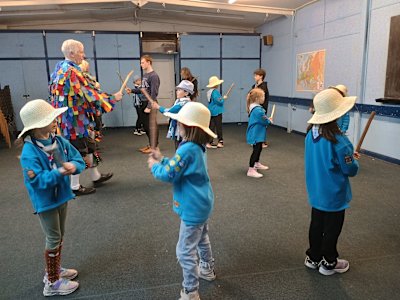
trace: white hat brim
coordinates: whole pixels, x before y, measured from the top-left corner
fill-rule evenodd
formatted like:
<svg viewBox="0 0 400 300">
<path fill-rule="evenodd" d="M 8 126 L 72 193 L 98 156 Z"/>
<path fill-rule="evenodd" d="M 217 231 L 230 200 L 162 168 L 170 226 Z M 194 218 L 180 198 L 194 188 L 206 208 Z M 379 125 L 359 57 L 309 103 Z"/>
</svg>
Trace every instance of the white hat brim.
<svg viewBox="0 0 400 300">
<path fill-rule="evenodd" d="M 353 96 L 349 97 L 343 97 L 341 101 L 341 105 L 337 107 L 334 111 L 328 113 L 322 114 L 318 114 L 316 111 L 313 115 L 307 122 L 307 123 L 314 124 L 325 124 L 335 120 L 339 118 L 349 111 L 351 110 L 354 105 L 357 98 L 356 96 Z"/>
<path fill-rule="evenodd" d="M 205 127 L 194 122 L 185 118 L 184 116 L 167 112 L 163 114 L 172 119 L 176 120 L 181 123 L 187 126 L 191 126 L 198 127 L 200 128 L 210 136 L 214 138 L 218 137 L 217 136 L 214 132 L 210 130 L 208 126 L 206 127 Z"/>
<path fill-rule="evenodd" d="M 53 122 L 56 117 L 65 112 L 68 108 L 69 107 L 63 107 L 61 108 L 57 108 L 50 114 L 41 120 L 30 126 L 26 127 L 24 127 L 20 134 L 19 133 L 18 138 L 22 137 L 23 134 L 30 130 L 38 128 L 42 128 L 47 126 Z"/>
<path fill-rule="evenodd" d="M 218 85 L 219 85 L 225 81 L 223 80 L 218 80 L 217 82 L 212 84 L 209 84 L 205 87 L 211 88 L 209 87 L 214 87 Z"/>
</svg>

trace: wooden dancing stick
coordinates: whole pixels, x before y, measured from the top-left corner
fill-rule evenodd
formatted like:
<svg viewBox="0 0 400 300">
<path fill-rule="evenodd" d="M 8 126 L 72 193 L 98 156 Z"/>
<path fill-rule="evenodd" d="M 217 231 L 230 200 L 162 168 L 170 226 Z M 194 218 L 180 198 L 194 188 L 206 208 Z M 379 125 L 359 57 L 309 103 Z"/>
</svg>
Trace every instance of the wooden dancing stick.
<svg viewBox="0 0 400 300">
<path fill-rule="evenodd" d="M 150 146 L 152 149 L 156 149 L 157 145 L 157 138 L 158 132 L 157 127 L 158 129 L 157 120 L 157 110 L 155 109 L 151 109 L 149 117 L 149 122 L 150 140 Z"/>
<path fill-rule="evenodd" d="M 150 103 L 151 103 L 155 102 L 151 97 L 147 91 L 146 88 L 142 88 L 140 89 L 141 91 L 145 96 Z"/>
<path fill-rule="evenodd" d="M 372 111 L 370 116 L 366 125 L 359 141 L 355 150 L 355 152 L 359 152 L 361 148 L 361 146 L 368 131 L 371 123 L 376 113 L 375 111 Z"/>
<path fill-rule="evenodd" d="M 125 89 L 127 84 L 130 77 L 133 73 L 135 71 L 131 70 L 126 77 L 119 91 L 120 93 L 124 93 L 123 92 Z"/>
<path fill-rule="evenodd" d="M 275 112 L 275 109 L 276 105 L 274 104 L 272 108 L 272 110 L 270 118 L 273 120 Z"/>
<path fill-rule="evenodd" d="M 157 110 L 155 109 L 151 109 L 149 117 L 149 125 L 150 143 L 150 147 L 155 150 L 157 146 L 158 132 L 157 127 L 158 129 L 157 120 Z M 150 103 L 157 102 L 157 101 L 151 98 L 151 97 L 145 88 L 141 88 L 141 92 L 143 93 Z"/>
<path fill-rule="evenodd" d="M 121 82 L 122 85 L 124 82 L 124 80 L 123 80 L 121 75 L 117 70 L 116 72 Z"/>
<path fill-rule="evenodd" d="M 228 98 L 230 93 L 231 93 L 233 86 L 234 88 L 235 83 L 232 83 L 230 87 L 225 95 L 226 98 Z"/>
</svg>

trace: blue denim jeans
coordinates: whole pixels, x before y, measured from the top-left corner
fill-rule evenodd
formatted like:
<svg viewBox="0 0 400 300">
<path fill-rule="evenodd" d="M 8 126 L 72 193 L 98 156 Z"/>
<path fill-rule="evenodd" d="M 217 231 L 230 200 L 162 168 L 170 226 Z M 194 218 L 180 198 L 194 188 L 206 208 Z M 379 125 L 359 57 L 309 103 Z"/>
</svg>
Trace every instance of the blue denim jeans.
<svg viewBox="0 0 400 300">
<path fill-rule="evenodd" d="M 183 288 L 190 292 L 199 289 L 199 256 L 202 261 L 209 263 L 213 261 L 211 246 L 208 234 L 208 223 L 197 225 L 187 225 L 181 220 L 179 238 L 176 249 L 176 254 L 183 271 Z"/>
</svg>

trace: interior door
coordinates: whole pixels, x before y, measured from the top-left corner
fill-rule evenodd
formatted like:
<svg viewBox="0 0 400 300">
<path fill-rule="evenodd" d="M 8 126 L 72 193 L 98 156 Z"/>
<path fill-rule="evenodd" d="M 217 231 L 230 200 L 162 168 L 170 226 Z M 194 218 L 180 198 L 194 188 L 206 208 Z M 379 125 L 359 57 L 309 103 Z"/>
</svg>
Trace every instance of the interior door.
<svg viewBox="0 0 400 300">
<path fill-rule="evenodd" d="M 170 55 L 156 54 L 158 55 L 151 55 L 153 59 L 153 68 L 155 72 L 159 75 L 160 81 L 160 86 L 157 100 L 160 106 L 170 108 L 174 103 L 176 98 L 175 89 L 175 81 L 174 60 L 174 56 Z M 157 116 L 157 120 L 158 124 L 168 124 L 168 118 L 158 112 Z"/>
</svg>

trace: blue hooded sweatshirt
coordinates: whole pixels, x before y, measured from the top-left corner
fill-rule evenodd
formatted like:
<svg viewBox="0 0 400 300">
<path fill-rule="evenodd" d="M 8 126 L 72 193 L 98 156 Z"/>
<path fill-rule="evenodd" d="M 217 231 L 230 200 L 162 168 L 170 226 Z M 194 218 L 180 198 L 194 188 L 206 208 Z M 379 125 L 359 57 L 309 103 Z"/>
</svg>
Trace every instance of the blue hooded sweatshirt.
<svg viewBox="0 0 400 300">
<path fill-rule="evenodd" d="M 191 142 L 185 142 L 180 144 L 173 158 L 163 158 L 161 162 L 153 165 L 151 170 L 154 177 L 159 180 L 173 184 L 173 209 L 180 217 L 183 222 L 188 225 L 197 225 L 205 223 L 210 216 L 213 209 L 214 201 L 214 197 L 207 169 L 206 156 L 205 148 L 198 144 Z"/>
</svg>

